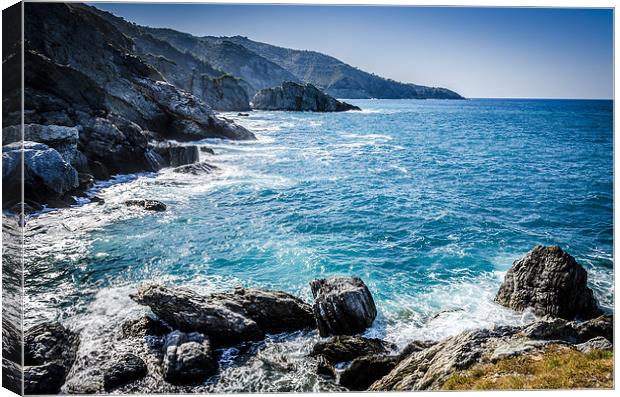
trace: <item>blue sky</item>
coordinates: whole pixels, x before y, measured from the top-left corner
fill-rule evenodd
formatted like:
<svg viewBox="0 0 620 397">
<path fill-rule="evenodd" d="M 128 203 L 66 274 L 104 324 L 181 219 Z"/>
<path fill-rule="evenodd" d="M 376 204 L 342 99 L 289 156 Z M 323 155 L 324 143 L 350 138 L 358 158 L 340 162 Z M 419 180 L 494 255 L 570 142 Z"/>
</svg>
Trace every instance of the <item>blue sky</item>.
<svg viewBox="0 0 620 397">
<path fill-rule="evenodd" d="M 142 25 L 171 28 L 200 36 L 207 35 L 219 36 L 242 35 L 252 39 L 290 48 L 320 51 L 366 71 L 405 82 L 450 88 L 468 97 L 575 98 L 611 98 L 613 94 L 613 12 L 609 9 L 494 8 L 347 6 L 159 4 L 95 3 L 98 7 Z"/>
</svg>

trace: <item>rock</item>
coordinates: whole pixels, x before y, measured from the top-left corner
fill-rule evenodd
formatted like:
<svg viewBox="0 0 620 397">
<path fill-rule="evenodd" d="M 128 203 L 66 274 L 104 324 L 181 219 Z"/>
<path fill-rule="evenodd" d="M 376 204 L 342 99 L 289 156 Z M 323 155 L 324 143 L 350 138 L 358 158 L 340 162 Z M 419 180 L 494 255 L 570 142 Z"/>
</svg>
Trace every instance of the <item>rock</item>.
<svg viewBox="0 0 620 397">
<path fill-rule="evenodd" d="M 316 361 L 317 367 L 316 372 L 317 374 L 326 376 L 331 378 L 335 378 L 337 374 L 334 365 L 328 361 L 324 356 L 320 355 L 316 357 Z"/>
<path fill-rule="evenodd" d="M 466 369 L 490 355 L 501 341 L 511 337 L 516 333 L 517 329 L 513 327 L 497 327 L 493 329 L 469 330 L 443 340 L 426 349 L 418 351 L 403 359 L 386 375 L 372 384 L 368 390 L 373 391 L 398 391 L 431 390 L 438 389 L 450 375 L 457 371 Z"/>
<path fill-rule="evenodd" d="M 21 201 L 21 163 L 23 154 L 24 195 L 26 199 L 45 203 L 49 198 L 59 198 L 79 185 L 78 174 L 76 170 L 62 158 L 58 152 L 43 144 L 27 141 L 23 141 L 23 151 L 21 143 L 14 143 L 4 146 L 2 154 L 3 192 L 3 202 Z"/>
<path fill-rule="evenodd" d="M 296 331 L 304 329 L 315 328 L 316 325 L 311 306 L 300 299 L 284 292 L 257 289 L 235 288 L 232 292 L 211 294 L 208 298 L 213 302 L 219 304 L 256 322 L 263 332 L 272 334 L 276 333 Z"/>
<path fill-rule="evenodd" d="M 92 174 L 96 180 L 106 180 L 110 178 L 110 175 L 108 170 L 106 166 L 102 163 L 98 161 L 93 161 L 89 164 L 89 168 L 91 169 Z"/>
<path fill-rule="evenodd" d="M 104 390 L 108 392 L 124 384 L 144 377 L 147 373 L 147 368 L 145 362 L 139 357 L 131 353 L 127 353 L 117 358 L 107 366 L 104 370 L 103 382 Z"/>
<path fill-rule="evenodd" d="M 567 319 L 579 318 L 586 319 L 592 318 L 602 314 L 594 298 L 591 289 L 587 287 L 587 274 L 584 268 L 576 262 L 574 258 L 556 246 L 545 247 L 537 246 L 525 256 L 514 263 L 507 273 L 504 281 L 495 299 L 500 304 L 518 311 L 522 311 L 531 307 L 536 315 L 543 316 L 547 315 Z"/>
<path fill-rule="evenodd" d="M 362 356 L 379 355 L 388 353 L 396 348 L 393 344 L 377 339 L 366 338 L 361 336 L 353 336 L 341 335 L 322 340 L 316 343 L 313 348 L 311 355 L 316 356 L 323 356 L 329 363 L 334 364 L 342 362 L 349 361 Z"/>
<path fill-rule="evenodd" d="M 311 84 L 302 85 L 294 82 L 289 81 L 284 83 L 279 87 L 261 89 L 252 99 L 252 109 L 267 110 L 307 111 L 320 112 L 336 112 L 352 110 L 361 110 L 360 108 L 337 100 L 321 91 Z"/>
<path fill-rule="evenodd" d="M 200 151 L 206 153 L 214 155 L 215 153 L 213 149 L 205 146 L 201 146 L 200 149 Z"/>
<path fill-rule="evenodd" d="M 315 280 L 310 283 L 312 293 L 315 299 L 313 308 L 320 336 L 337 335 L 350 335 L 362 332 L 371 325 L 377 314 L 375 304 L 370 292 L 361 279 L 354 277 L 334 277 L 334 278 Z"/>
<path fill-rule="evenodd" d="M 156 200 L 144 199 L 133 199 L 125 201 L 125 205 L 131 207 L 140 207 L 146 210 L 162 212 L 162 211 L 166 211 L 167 207 L 166 204 Z"/>
<path fill-rule="evenodd" d="M 559 340 L 571 343 L 576 343 L 579 338 L 577 332 L 572 323 L 562 319 L 557 318 L 555 319 L 545 319 L 536 321 L 523 327 L 519 334 L 527 338 L 542 340 Z"/>
<path fill-rule="evenodd" d="M 247 113 L 238 113 L 237 116 L 247 117 L 250 115 Z"/>
<path fill-rule="evenodd" d="M 79 339 L 77 335 L 65 328 L 57 322 L 40 324 L 26 331 L 24 335 L 24 393 L 29 394 L 57 394 L 75 360 Z"/>
<path fill-rule="evenodd" d="M 180 166 L 173 169 L 173 172 L 178 173 L 188 174 L 195 175 L 208 174 L 219 168 L 209 164 L 205 162 L 198 163 Z"/>
<path fill-rule="evenodd" d="M 163 160 L 162 165 L 176 167 L 195 163 L 199 161 L 199 150 L 197 145 L 181 145 L 171 142 L 161 142 L 152 146 L 154 152 L 156 152 Z"/>
<path fill-rule="evenodd" d="M 174 331 L 166 336 L 164 347 L 163 376 L 166 381 L 173 383 L 200 383 L 206 378 L 217 373 L 218 367 L 217 361 L 213 356 L 208 338 L 201 334 L 196 332 L 187 334 L 179 331 Z"/>
<path fill-rule="evenodd" d="M 97 203 L 99 205 L 103 205 L 105 202 L 106 201 L 102 198 L 98 196 L 92 196 L 94 197 L 90 197 L 90 202 L 93 203 Z"/>
<path fill-rule="evenodd" d="M 258 326 L 256 322 L 221 305 L 214 303 L 204 296 L 184 288 L 171 288 L 158 285 L 146 285 L 141 287 L 135 295 L 131 295 L 132 299 L 140 304 L 149 306 L 154 313 L 168 323 L 181 330 L 190 332 L 195 331 L 208 335 L 211 340 L 218 345 L 229 346 L 244 341 L 256 341 L 264 338 L 264 333 Z"/>
<path fill-rule="evenodd" d="M 535 351 L 539 351 L 553 342 L 557 344 L 557 341 L 534 340 L 512 339 L 497 346 L 490 357 L 490 362 L 495 362 L 506 358 L 518 356 Z"/>
<path fill-rule="evenodd" d="M 160 321 L 154 319 L 148 316 L 144 316 L 137 319 L 125 321 L 121 327 L 121 333 L 123 338 L 135 337 L 158 336 L 163 336 L 169 333 L 172 330 Z"/>
<path fill-rule="evenodd" d="M 593 350 L 613 351 L 613 344 L 607 339 L 601 336 L 590 339 L 589 341 L 576 345 L 575 348 L 583 353 L 587 353 Z"/>
<path fill-rule="evenodd" d="M 572 322 L 570 323 L 577 335 L 577 340 L 580 342 L 584 342 L 597 337 L 601 336 L 612 342 L 614 341 L 613 322 L 613 315 L 603 315 L 583 322 Z"/>
<path fill-rule="evenodd" d="M 339 384 L 353 391 L 365 391 L 373 383 L 377 380 L 388 374 L 397 364 L 397 359 L 395 356 L 374 355 L 356 358 L 352 361 L 351 365 L 340 374 L 339 380 Z"/>
</svg>

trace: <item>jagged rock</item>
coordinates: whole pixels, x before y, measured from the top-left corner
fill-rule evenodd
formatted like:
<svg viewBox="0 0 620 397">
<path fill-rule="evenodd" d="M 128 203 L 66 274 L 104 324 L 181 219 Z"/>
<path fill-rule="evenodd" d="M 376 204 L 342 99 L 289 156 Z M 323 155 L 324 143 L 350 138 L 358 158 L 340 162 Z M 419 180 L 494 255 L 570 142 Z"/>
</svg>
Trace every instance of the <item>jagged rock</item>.
<svg viewBox="0 0 620 397">
<path fill-rule="evenodd" d="M 501 341 L 514 335 L 516 329 L 512 327 L 497 327 L 493 329 L 470 330 L 443 340 L 426 349 L 414 353 L 400 361 L 387 375 L 373 383 L 368 390 L 373 391 L 397 391 L 430 390 L 439 388 L 451 374 L 457 371 L 466 369 L 478 362 L 492 351 Z"/>
<path fill-rule="evenodd" d="M 340 101 L 322 92 L 310 83 L 304 85 L 289 81 L 284 83 L 279 87 L 261 89 L 252 99 L 252 105 L 253 109 L 266 110 L 309 111 L 318 112 L 335 112 L 353 110 L 361 110 L 359 107 Z"/>
<path fill-rule="evenodd" d="M 613 351 L 613 344 L 607 339 L 601 336 L 599 336 L 589 340 L 586 342 L 576 345 L 575 348 L 583 353 L 587 353 L 593 350 L 600 350 Z"/>
<path fill-rule="evenodd" d="M 173 383 L 198 383 L 202 381 L 207 377 L 215 374 L 218 369 L 218 365 L 217 361 L 213 356 L 208 338 L 201 334 L 196 332 L 187 334 L 179 331 L 174 331 L 166 336 L 164 347 L 163 374 L 166 381 Z"/>
<path fill-rule="evenodd" d="M 587 287 L 587 274 L 584 268 L 576 262 L 574 258 L 556 246 L 545 247 L 537 246 L 524 257 L 514 262 L 512 266 L 507 273 L 504 281 L 495 299 L 499 303 L 514 310 L 521 311 L 531 307 L 537 315 L 542 316 L 546 315 L 568 319 L 578 317 L 584 319 L 595 317 L 601 314 L 591 289 Z"/>
<path fill-rule="evenodd" d="M 315 299 L 313 308 L 320 336 L 337 335 L 350 335 L 362 332 L 371 325 L 377 314 L 375 304 L 370 292 L 362 280 L 356 277 L 336 277 L 332 278 L 315 280 L 310 283 L 312 293 Z"/>
<path fill-rule="evenodd" d="M 129 352 L 118 357 L 104 368 L 103 384 L 104 390 L 108 392 L 124 384 L 144 377 L 147 373 L 147 368 L 145 362 L 139 357 Z"/>
<path fill-rule="evenodd" d="M 373 383 L 377 380 L 388 374 L 396 365 L 398 360 L 396 356 L 375 355 L 355 358 L 351 363 L 349 367 L 342 371 L 339 378 L 339 384 L 353 391 L 365 391 Z"/>
<path fill-rule="evenodd" d="M 225 307 L 212 302 L 206 297 L 184 288 L 171 288 L 158 285 L 145 285 L 139 289 L 135 295 L 131 295 L 132 299 L 140 304 L 149 306 L 154 313 L 168 323 L 184 331 L 194 331 L 201 332 L 209 336 L 212 341 L 220 345 L 232 345 L 242 341 L 260 340 L 264 337 L 264 333 L 254 321 Z"/>
<path fill-rule="evenodd" d="M 218 169 L 218 167 L 212 165 L 205 162 L 199 162 L 201 163 L 189 164 L 174 168 L 172 172 L 179 173 L 197 175 L 210 173 L 213 171 Z"/>
<path fill-rule="evenodd" d="M 350 361 L 358 357 L 374 355 L 386 354 L 395 349 L 394 345 L 379 339 L 374 339 L 357 336 L 340 335 L 317 342 L 314 346 L 311 354 L 314 356 L 322 356 L 326 358 L 328 362 L 333 364 L 341 362 Z"/>
<path fill-rule="evenodd" d="M 206 153 L 213 155 L 215 154 L 214 150 L 211 148 L 205 146 L 201 146 L 200 149 L 201 152 Z"/>
<path fill-rule="evenodd" d="M 133 199 L 125 201 L 125 205 L 131 207 L 140 207 L 146 210 L 153 211 L 157 211 L 159 212 L 166 211 L 167 207 L 166 204 L 156 200 L 144 199 Z"/>
<path fill-rule="evenodd" d="M 40 324 L 26 331 L 24 335 L 24 393 L 29 394 L 57 394 L 65 379 L 75 359 L 80 338 L 57 322 Z"/>
<path fill-rule="evenodd" d="M 172 330 L 160 321 L 147 316 L 142 317 L 137 319 L 125 321 L 121 326 L 122 337 L 126 338 L 131 337 L 162 336 L 165 335 Z"/>
<path fill-rule="evenodd" d="M 238 287 L 231 292 L 213 294 L 209 296 L 210 300 L 255 321 L 260 328 L 266 333 L 276 333 L 292 331 L 316 327 L 316 325 L 311 306 L 300 299 L 285 292 L 242 288 Z"/>
<path fill-rule="evenodd" d="M 604 315 L 582 322 L 571 322 L 571 326 L 575 329 L 577 336 L 577 340 L 580 342 L 584 342 L 596 337 L 601 336 L 612 342 L 614 341 L 614 333 L 613 328 L 614 326 L 613 315 Z"/>
<path fill-rule="evenodd" d="M 494 350 L 489 360 L 492 362 L 496 362 L 503 359 L 522 355 L 534 351 L 538 351 L 552 343 L 557 343 L 557 341 L 541 340 L 533 340 L 513 339 L 498 345 Z"/>
<path fill-rule="evenodd" d="M 39 202 L 44 202 L 51 198 L 59 198 L 79 185 L 78 174 L 76 170 L 62 158 L 58 152 L 44 144 L 27 141 L 23 141 L 23 151 L 21 143 L 14 143 L 4 146 L 2 154 L 3 192 L 3 202 L 16 201 L 21 201 L 21 189 L 20 185 L 22 153 L 23 157 L 24 194 L 27 199 Z"/>
</svg>

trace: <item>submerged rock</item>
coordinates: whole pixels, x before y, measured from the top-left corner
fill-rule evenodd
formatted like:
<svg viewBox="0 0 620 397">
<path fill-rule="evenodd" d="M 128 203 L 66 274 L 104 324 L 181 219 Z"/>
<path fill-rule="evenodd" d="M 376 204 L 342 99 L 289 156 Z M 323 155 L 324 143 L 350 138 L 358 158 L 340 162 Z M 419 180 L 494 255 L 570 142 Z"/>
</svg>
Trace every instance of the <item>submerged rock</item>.
<svg viewBox="0 0 620 397">
<path fill-rule="evenodd" d="M 536 315 L 543 316 L 547 315 L 567 319 L 579 318 L 586 319 L 592 318 L 601 314 L 591 289 L 587 287 L 587 274 L 584 268 L 570 255 L 557 246 L 537 246 L 524 257 L 514 262 L 512 266 L 507 273 L 504 281 L 495 299 L 499 303 L 514 310 L 521 311 L 531 307 Z"/>
<path fill-rule="evenodd" d="M 166 204 L 156 200 L 144 199 L 133 199 L 125 201 L 125 205 L 129 207 L 140 207 L 146 210 L 153 211 L 157 211 L 159 212 L 166 211 L 167 207 Z"/>
<path fill-rule="evenodd" d="M 318 112 L 336 112 L 352 110 L 361 110 L 359 107 L 340 101 L 322 92 L 317 88 L 311 84 L 304 85 L 289 81 L 284 83 L 279 87 L 269 88 L 263 89 L 256 93 L 252 100 L 252 105 L 253 109 L 266 110 L 309 111 Z"/>
<path fill-rule="evenodd" d="M 190 164 L 174 168 L 172 172 L 179 173 L 195 175 L 207 174 L 213 171 L 218 169 L 218 167 L 209 164 L 205 162 L 199 162 L 201 163 Z"/>
<path fill-rule="evenodd" d="M 217 373 L 218 367 L 217 361 L 213 356 L 209 339 L 203 335 L 195 332 L 187 334 L 179 331 L 174 331 L 166 336 L 164 347 L 163 374 L 165 380 L 172 383 L 200 383 L 207 377 Z"/>
<path fill-rule="evenodd" d="M 107 365 L 104 369 L 103 384 L 104 390 L 108 392 L 122 385 L 146 376 L 147 372 L 147 368 L 145 362 L 139 357 L 130 353 L 122 355 Z"/>
<path fill-rule="evenodd" d="M 315 301 L 313 308 L 320 336 L 339 335 L 350 335 L 362 332 L 371 325 L 377 314 L 375 304 L 370 292 L 362 280 L 356 277 L 334 277 L 334 278 L 314 280 L 310 284 Z"/>
<path fill-rule="evenodd" d="M 24 335 L 24 394 L 58 394 L 75 359 L 79 343 L 79 337 L 74 333 L 68 330 L 58 322 L 40 324 L 26 331 Z"/>
</svg>

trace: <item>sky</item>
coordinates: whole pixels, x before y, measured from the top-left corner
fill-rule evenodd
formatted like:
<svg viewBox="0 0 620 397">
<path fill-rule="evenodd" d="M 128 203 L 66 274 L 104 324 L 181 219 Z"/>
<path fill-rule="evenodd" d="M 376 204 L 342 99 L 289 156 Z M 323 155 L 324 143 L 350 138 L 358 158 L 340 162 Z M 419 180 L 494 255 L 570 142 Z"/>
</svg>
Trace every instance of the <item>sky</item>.
<svg viewBox="0 0 620 397">
<path fill-rule="evenodd" d="M 170 28 L 200 36 L 223 36 L 242 35 L 254 40 L 290 48 L 318 51 L 335 57 L 360 69 L 403 82 L 450 88 L 469 98 L 589 98 L 608 99 L 613 97 L 613 11 L 609 9 L 432 7 L 378 6 L 243 5 L 203 4 L 153 4 L 97 3 L 93 5 L 141 25 Z"/>
</svg>

